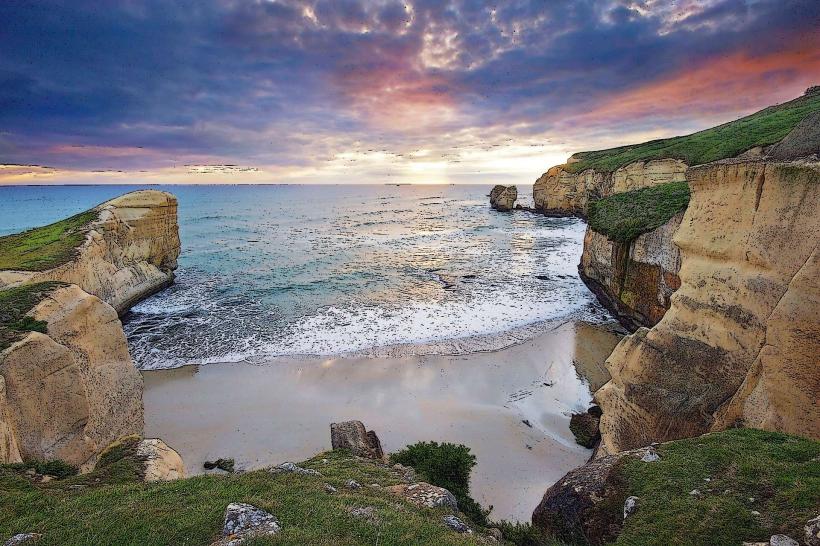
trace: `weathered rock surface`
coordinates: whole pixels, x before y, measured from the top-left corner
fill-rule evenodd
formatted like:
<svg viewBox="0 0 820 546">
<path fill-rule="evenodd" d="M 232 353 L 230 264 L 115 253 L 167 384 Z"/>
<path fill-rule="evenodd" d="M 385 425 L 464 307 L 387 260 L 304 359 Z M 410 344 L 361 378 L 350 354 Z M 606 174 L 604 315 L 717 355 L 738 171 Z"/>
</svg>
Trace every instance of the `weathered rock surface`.
<svg viewBox="0 0 820 546">
<path fill-rule="evenodd" d="M 41 535 L 37 533 L 20 533 L 13 536 L 7 540 L 4 544 L 4 546 L 13 546 L 32 545 L 36 543 L 41 537 Z"/>
<path fill-rule="evenodd" d="M 804 541 L 807 546 L 820 546 L 820 515 L 808 521 L 804 527 Z"/>
<path fill-rule="evenodd" d="M 72 261 L 54 268 L 40 272 L 0 271 L 0 287 L 25 282 L 36 282 L 52 280 L 75 284 L 111 305 L 120 315 L 138 301 L 169 285 L 173 280 L 180 248 L 177 221 L 177 200 L 172 194 L 155 190 L 141 190 L 118 197 L 96 207 L 99 214 L 98 219 L 89 226 L 85 241 Z"/>
<path fill-rule="evenodd" d="M 30 332 L 21 340 L 0 353 L 0 374 L 2 378 L 0 394 L 0 454 L 6 462 L 21 458 L 60 459 L 82 467 L 93 465 L 97 453 L 111 442 L 124 435 L 143 433 L 142 379 L 132 363 L 123 331 L 116 312 L 111 306 L 71 284 L 54 290 L 31 311 L 34 319 L 48 322 L 47 333 Z"/>
<path fill-rule="evenodd" d="M 648 447 L 595 459 L 585 465 L 569 472 L 559 481 L 548 489 L 532 516 L 532 524 L 558 539 L 571 543 L 605 544 L 614 540 L 620 532 L 627 509 L 627 493 L 625 485 L 615 470 L 618 463 L 623 457 L 641 458 L 647 453 Z"/>
<path fill-rule="evenodd" d="M 490 192 L 490 203 L 492 208 L 504 212 L 511 211 L 515 206 L 515 202 L 518 196 L 517 188 L 515 185 L 511 186 L 495 185 Z"/>
<path fill-rule="evenodd" d="M 275 516 L 261 509 L 247 503 L 230 503 L 226 509 L 223 527 L 223 538 L 215 544 L 221 546 L 237 546 L 249 540 L 275 535 L 281 531 L 281 526 Z"/>
<path fill-rule="evenodd" d="M 301 467 L 292 462 L 285 462 L 269 469 L 270 472 L 275 474 L 282 473 L 291 473 L 303 475 L 322 476 L 318 471 Z"/>
<path fill-rule="evenodd" d="M 590 449 L 594 447 L 600 439 L 599 424 L 601 414 L 599 406 L 594 406 L 587 411 L 572 414 L 570 421 L 570 429 L 579 445 Z"/>
<path fill-rule="evenodd" d="M 331 424 L 331 439 L 332 449 L 346 449 L 351 451 L 353 455 L 380 460 L 384 460 L 384 453 L 377 435 L 374 431 L 367 431 L 365 427 L 361 421 L 347 421 Z"/>
<path fill-rule="evenodd" d="M 816 404 L 820 385 L 820 368 L 817 364 L 820 353 L 820 219 L 820 163 L 782 163 L 731 160 L 690 168 L 686 176 L 693 196 L 673 241 L 681 250 L 680 287 L 672 297 L 670 309 L 652 330 L 643 328 L 620 342 L 606 363 L 612 377 L 595 395 L 604 412 L 601 422 L 602 443 L 598 454 L 613 453 L 658 441 L 693 436 L 739 424 L 820 439 L 820 405 Z"/>
<path fill-rule="evenodd" d="M 471 534 L 472 531 L 468 525 L 455 515 L 445 515 L 443 519 L 444 524 L 449 528 L 458 533 L 464 533 Z"/>
<path fill-rule="evenodd" d="M 451 492 L 444 488 L 439 487 L 423 482 L 418 482 L 411 484 L 402 484 L 386 487 L 387 491 L 404 499 L 417 506 L 430 508 L 443 507 L 449 507 L 454 509 L 458 509 L 458 505 L 457 500 Z"/>
<path fill-rule="evenodd" d="M 533 186 L 533 196 L 535 208 L 547 214 L 586 216 L 587 207 L 590 202 L 613 194 L 657 185 L 670 182 L 677 182 L 685 180 L 686 164 L 680 160 L 664 159 L 658 160 L 635 162 L 618 169 L 612 173 L 604 173 L 589 169 L 576 173 L 570 173 L 561 166 L 554 166 L 536 180 Z"/>
<path fill-rule="evenodd" d="M 140 441 L 137 447 L 137 455 L 142 461 L 144 465 L 144 481 L 148 482 L 177 480 L 186 476 L 184 462 L 179 454 L 160 439 L 145 439 Z"/>
<path fill-rule="evenodd" d="M 680 250 L 671 242 L 684 216 L 683 210 L 661 226 L 640 236 L 628 243 L 612 241 L 605 236 L 588 227 L 584 241 L 584 249 L 579 267 L 579 274 L 602 303 L 627 327 L 633 330 L 641 326 L 653 326 L 659 322 L 671 305 L 671 296 L 680 285 L 679 273 L 681 262 Z"/>
</svg>

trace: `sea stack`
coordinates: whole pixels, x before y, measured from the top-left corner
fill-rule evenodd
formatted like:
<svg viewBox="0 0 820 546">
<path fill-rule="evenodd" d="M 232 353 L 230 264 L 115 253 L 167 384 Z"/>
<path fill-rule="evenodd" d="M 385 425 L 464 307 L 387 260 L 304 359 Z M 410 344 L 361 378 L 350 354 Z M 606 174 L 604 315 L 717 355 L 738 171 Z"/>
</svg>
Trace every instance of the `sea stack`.
<svg viewBox="0 0 820 546">
<path fill-rule="evenodd" d="M 503 212 L 511 211 L 514 207 L 518 195 L 516 186 L 512 185 L 513 186 L 495 185 L 490 193 L 490 204 L 493 209 Z"/>
</svg>

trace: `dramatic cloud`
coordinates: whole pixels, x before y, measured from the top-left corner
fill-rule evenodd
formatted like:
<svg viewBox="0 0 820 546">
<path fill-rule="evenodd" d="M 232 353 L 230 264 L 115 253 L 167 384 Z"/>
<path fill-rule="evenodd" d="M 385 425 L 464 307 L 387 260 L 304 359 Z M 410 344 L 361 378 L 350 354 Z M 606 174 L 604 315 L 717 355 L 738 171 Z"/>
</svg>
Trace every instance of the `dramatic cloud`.
<svg viewBox="0 0 820 546">
<path fill-rule="evenodd" d="M 797 96 L 820 77 L 820 4 L 815 0 L 694 0 L 524 1 L 494 2 L 422 0 L 144 1 L 4 1 L 0 6 L 0 163 L 45 166 L 49 169 L 0 169 L 0 182 L 38 181 L 305 182 L 527 182 L 571 152 L 688 132 Z"/>
</svg>

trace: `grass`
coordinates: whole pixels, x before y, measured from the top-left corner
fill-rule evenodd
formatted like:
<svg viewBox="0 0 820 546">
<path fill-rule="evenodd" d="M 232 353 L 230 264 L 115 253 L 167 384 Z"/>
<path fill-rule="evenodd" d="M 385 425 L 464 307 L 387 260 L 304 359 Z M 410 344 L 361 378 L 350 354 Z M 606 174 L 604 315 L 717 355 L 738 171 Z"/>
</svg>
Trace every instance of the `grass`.
<svg viewBox="0 0 820 546">
<path fill-rule="evenodd" d="M 400 483 L 399 477 L 389 467 L 355 459 L 345 452 L 328 452 L 301 464 L 322 473 L 321 477 L 269 473 L 260 471 L 237 474 L 197 476 L 179 481 L 149 484 L 134 482 L 133 463 L 127 442 L 105 453 L 95 472 L 41 484 L 33 483 L 18 471 L 8 466 L 0 467 L 0 541 L 22 531 L 43 533 L 39 546 L 109 544 L 125 545 L 208 544 L 220 536 L 225 507 L 231 502 L 247 502 L 275 514 L 284 530 L 274 538 L 253 541 L 247 544 L 321 545 L 396 544 L 482 544 L 480 537 L 459 535 L 444 526 L 441 519 L 448 511 L 417 508 L 370 484 L 377 483 L 384 486 Z M 378 521 L 372 522 L 352 516 L 348 509 L 365 506 L 376 507 Z M 352 478 L 365 486 L 357 491 L 346 489 L 343 483 Z M 329 494 L 324 491 L 325 482 L 338 488 L 338 493 Z"/>
<path fill-rule="evenodd" d="M 639 236 L 664 224 L 676 214 L 688 206 L 690 194 L 687 182 L 674 182 L 656 186 L 620 193 L 592 202 L 588 208 L 588 225 L 594 230 L 605 235 L 611 240 L 619 242 L 628 242 Z"/>
<path fill-rule="evenodd" d="M 668 443 L 659 447 L 660 460 L 651 464 L 630 458 L 620 469 L 628 484 L 628 494 L 640 497 L 637 511 L 629 517 L 617 541 L 621 545 L 661 545 L 683 543 L 694 545 L 740 545 L 744 542 L 767 541 L 772 534 L 785 534 L 795 539 L 802 539 L 804 523 L 817 515 L 820 508 L 820 442 L 783 434 L 750 429 L 736 429 Z M 696 488 L 701 495 L 689 495 Z"/>
<path fill-rule="evenodd" d="M 574 157 L 580 161 L 563 166 L 568 172 L 577 173 L 587 169 L 593 169 L 604 172 L 612 172 L 633 162 L 669 158 L 682 160 L 689 165 L 696 165 L 736 156 L 754 147 L 771 145 L 781 140 L 806 116 L 820 109 L 820 93 L 812 93 L 779 105 L 773 106 L 731 122 L 685 136 L 650 141 L 645 143 L 603 150 L 577 153 Z"/>
<path fill-rule="evenodd" d="M 89 210 L 45 226 L 34 228 L 21 233 L 0 237 L 0 270 L 39 271 L 50 269 L 68 262 L 76 255 L 76 249 L 84 242 L 86 226 L 97 218 L 97 211 Z"/>
<path fill-rule="evenodd" d="M 0 290 L 0 352 L 20 339 L 29 331 L 46 332 L 47 326 L 46 322 L 36 320 L 26 314 L 32 310 L 37 304 L 53 290 L 66 284 L 58 282 L 41 282 Z"/>
</svg>

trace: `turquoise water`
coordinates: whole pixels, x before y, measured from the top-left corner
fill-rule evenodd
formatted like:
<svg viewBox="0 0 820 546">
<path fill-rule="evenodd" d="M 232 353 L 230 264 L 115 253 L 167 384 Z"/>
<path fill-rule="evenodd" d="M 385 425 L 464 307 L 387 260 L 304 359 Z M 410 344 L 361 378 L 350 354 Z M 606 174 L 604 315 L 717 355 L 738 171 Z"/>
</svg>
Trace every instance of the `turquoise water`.
<svg viewBox="0 0 820 546">
<path fill-rule="evenodd" d="M 155 186 L 178 196 L 182 248 L 176 285 L 135 306 L 123 320 L 133 356 L 142 369 L 173 367 L 185 364 L 264 359 L 276 355 L 336 354 L 354 352 L 457 352 L 493 349 L 534 334 L 556 319 L 572 314 L 600 317 L 603 313 L 577 275 L 585 225 L 580 220 L 549 218 L 524 212 L 503 215 L 488 208 L 487 186 Z M 51 222 L 87 208 L 138 186 L 0 187 L 0 235 Z M 521 187 L 520 195 L 528 195 L 531 188 Z"/>
</svg>

